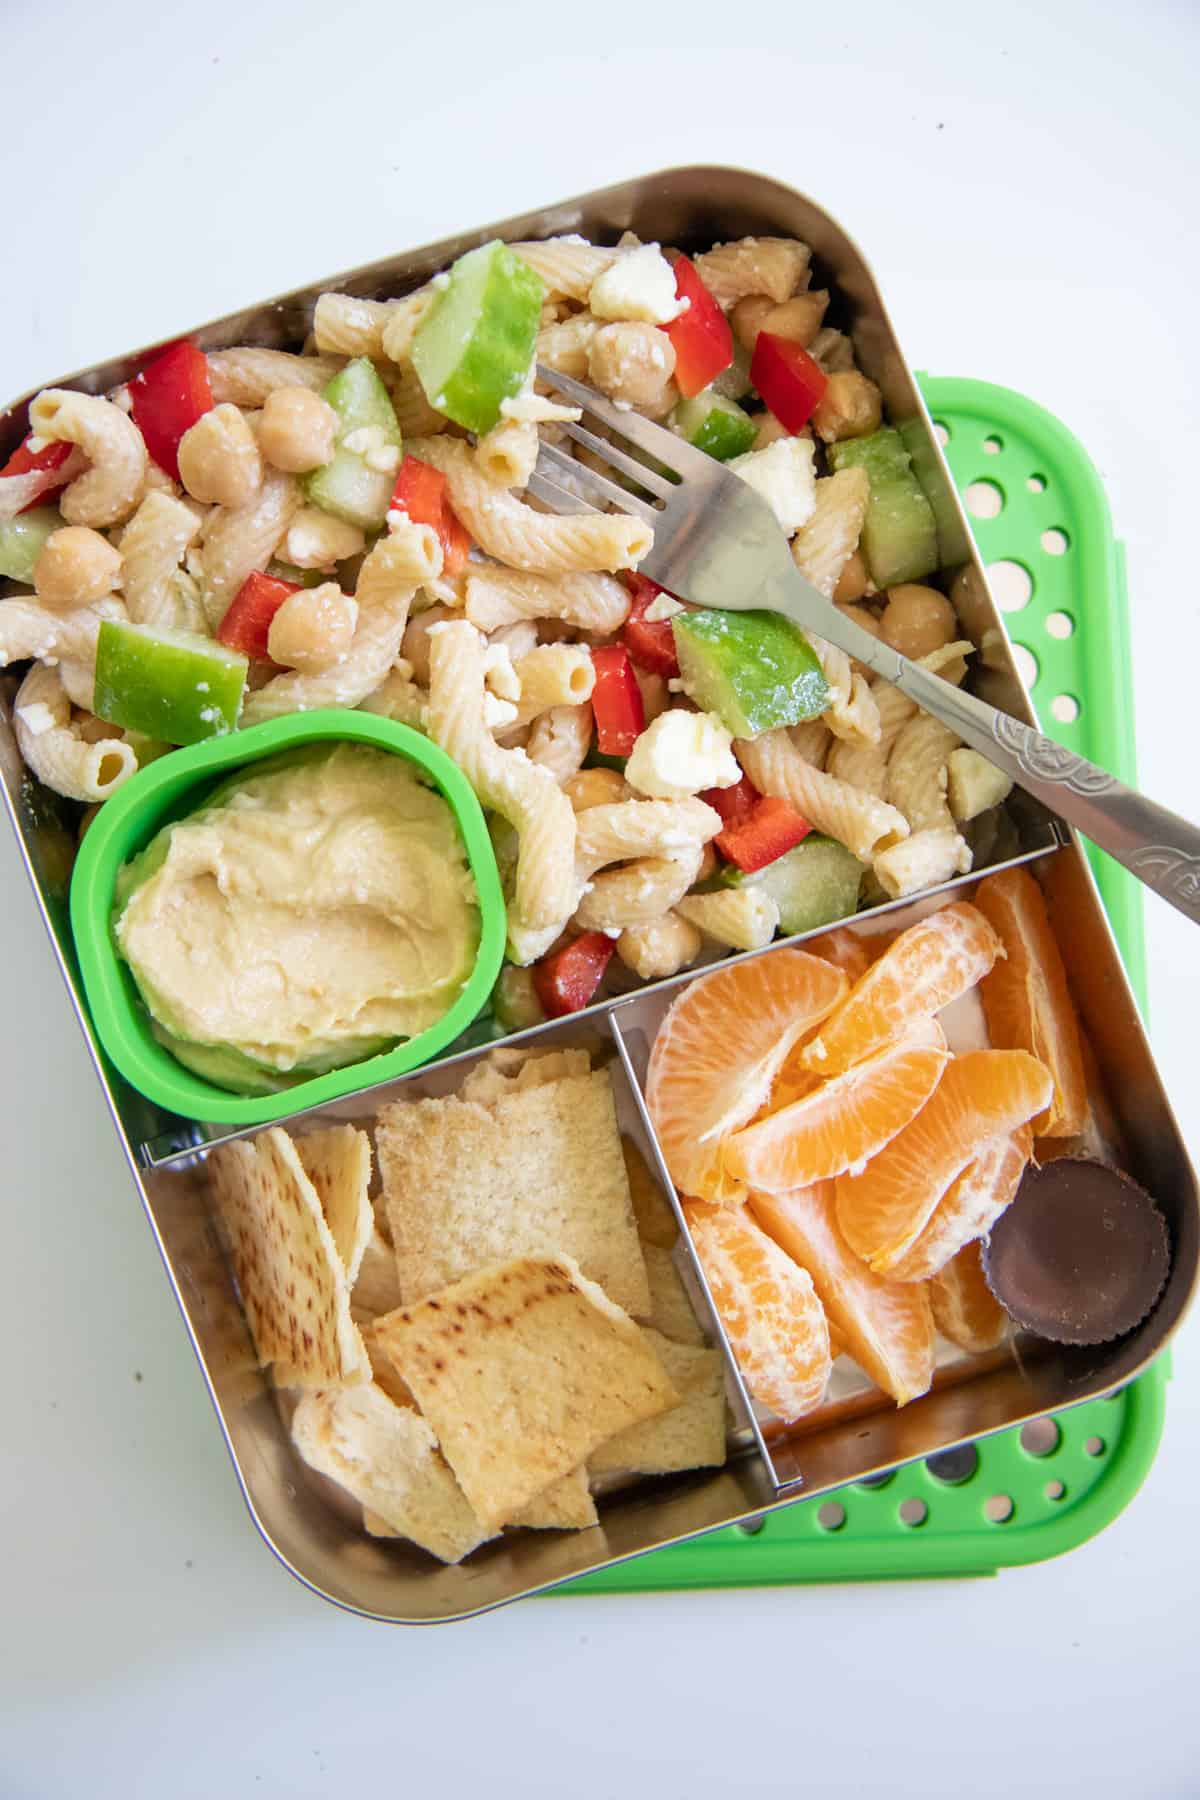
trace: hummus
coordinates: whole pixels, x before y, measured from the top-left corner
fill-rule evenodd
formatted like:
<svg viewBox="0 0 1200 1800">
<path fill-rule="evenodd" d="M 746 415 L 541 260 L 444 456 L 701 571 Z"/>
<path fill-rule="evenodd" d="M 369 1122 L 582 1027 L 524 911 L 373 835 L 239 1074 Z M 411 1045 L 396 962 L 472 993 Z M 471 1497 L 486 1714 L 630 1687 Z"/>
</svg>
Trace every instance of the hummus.
<svg viewBox="0 0 1200 1800">
<path fill-rule="evenodd" d="M 481 932 L 477 896 L 453 812 L 404 758 L 369 746 L 342 743 L 272 758 L 222 785 L 202 810 L 162 830 L 120 876 L 113 934 L 161 1037 L 181 1060 L 222 1084 L 252 1089 L 358 1060 L 429 1028 L 450 1008 L 472 973 Z"/>
</svg>

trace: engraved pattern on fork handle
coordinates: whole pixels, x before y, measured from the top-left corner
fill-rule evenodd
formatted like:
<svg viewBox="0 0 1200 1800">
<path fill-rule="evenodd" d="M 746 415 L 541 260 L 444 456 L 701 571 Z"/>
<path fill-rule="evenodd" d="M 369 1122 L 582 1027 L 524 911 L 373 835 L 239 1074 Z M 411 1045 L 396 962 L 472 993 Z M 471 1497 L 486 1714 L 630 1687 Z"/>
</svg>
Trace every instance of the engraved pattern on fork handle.
<svg viewBox="0 0 1200 1800">
<path fill-rule="evenodd" d="M 1041 781 L 1061 784 L 1079 795 L 1095 796 L 1120 785 L 1111 774 L 1060 744 L 1035 731 L 1010 715 L 997 711 L 992 722 L 992 733 L 998 745 L 1009 752 L 1025 774 Z"/>
<path fill-rule="evenodd" d="M 1067 820 L 1195 923 L 1200 924 L 1200 828 L 1120 782 L 1117 778 L 1031 727 L 888 650 L 883 655 L 877 642 L 839 615 L 829 637 L 901 688 L 908 696 L 956 731 L 961 739 L 994 762 L 1055 813 Z"/>
<path fill-rule="evenodd" d="M 1150 844 L 1132 853 L 1126 864 L 1143 882 L 1180 909 L 1200 919 L 1200 855 L 1191 855 L 1167 845 Z"/>
</svg>

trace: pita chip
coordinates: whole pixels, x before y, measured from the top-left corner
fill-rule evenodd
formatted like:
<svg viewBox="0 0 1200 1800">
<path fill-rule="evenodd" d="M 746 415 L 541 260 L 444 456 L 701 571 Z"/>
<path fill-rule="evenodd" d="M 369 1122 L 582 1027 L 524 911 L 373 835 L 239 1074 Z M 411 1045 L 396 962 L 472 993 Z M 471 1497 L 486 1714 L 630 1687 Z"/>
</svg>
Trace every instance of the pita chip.
<svg viewBox="0 0 1200 1800">
<path fill-rule="evenodd" d="M 478 1271 L 433 1296 L 375 1321 L 376 1338 L 410 1389 L 475 1513 L 493 1531 L 522 1513 L 551 1484 L 572 1473 L 602 1443 L 626 1427 L 674 1406 L 679 1397 L 652 1343 L 568 1255 L 519 1258 Z"/>
<path fill-rule="evenodd" d="M 318 1196 L 288 1135 L 274 1126 L 252 1139 L 235 1141 L 213 1151 L 207 1165 L 216 1203 L 228 1237 L 234 1271 L 260 1364 L 276 1364 L 276 1376 L 291 1385 L 318 1387 L 368 1380 L 371 1369 L 360 1334 L 350 1312 L 350 1283 Z"/>
</svg>

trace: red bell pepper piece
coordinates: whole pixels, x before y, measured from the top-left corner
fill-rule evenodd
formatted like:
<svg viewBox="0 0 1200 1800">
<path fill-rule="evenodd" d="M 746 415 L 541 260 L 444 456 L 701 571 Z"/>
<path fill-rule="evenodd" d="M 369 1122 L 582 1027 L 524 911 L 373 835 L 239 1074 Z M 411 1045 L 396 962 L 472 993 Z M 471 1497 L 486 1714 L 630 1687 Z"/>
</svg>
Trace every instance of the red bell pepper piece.
<svg viewBox="0 0 1200 1800">
<path fill-rule="evenodd" d="M 413 456 L 406 455 L 401 465 L 390 504 L 392 509 L 403 511 L 414 523 L 430 525 L 437 532 L 443 553 L 443 574 L 448 577 L 459 573 L 466 563 L 471 542 L 469 534 L 449 504 L 446 492 L 446 477 L 441 471 Z"/>
<path fill-rule="evenodd" d="M 140 430 L 151 458 L 174 480 L 179 480 L 178 447 L 182 436 L 214 405 L 205 356 L 191 340 L 183 339 L 157 354 L 129 384 L 133 419 Z"/>
<path fill-rule="evenodd" d="M 532 970 L 533 984 L 543 1011 L 551 1018 L 580 1010 L 592 999 L 614 952 L 615 944 L 604 932 L 593 931 L 581 935 L 535 964 Z"/>
<path fill-rule="evenodd" d="M 815 360 L 795 341 L 765 332 L 759 332 L 750 366 L 751 382 L 768 408 L 790 434 L 796 434 L 806 425 L 827 387 L 827 377 Z"/>
<path fill-rule="evenodd" d="M 44 483 L 39 483 L 37 492 L 20 510 L 25 511 L 47 504 L 68 484 L 57 481 L 56 473 L 67 461 L 75 447 L 73 443 L 66 441 L 53 441 L 37 452 L 30 452 L 28 437 L 14 452 L 0 471 L 0 481 L 7 477 L 37 473 L 45 477 Z"/>
<path fill-rule="evenodd" d="M 244 581 L 225 614 L 216 632 L 217 640 L 257 661 L 271 661 L 268 646 L 269 627 L 276 613 L 291 594 L 302 591 L 300 585 L 255 571 Z"/>
<path fill-rule="evenodd" d="M 634 573 L 626 577 L 632 594 L 630 612 L 622 631 L 622 641 L 634 663 L 643 670 L 669 679 L 679 677 L 679 670 L 675 641 L 669 620 L 645 621 L 645 612 L 656 597 L 665 591 L 648 578 Z"/>
<path fill-rule="evenodd" d="M 731 327 L 720 306 L 688 258 L 680 256 L 674 264 L 677 298 L 689 302 L 687 309 L 664 327 L 676 353 L 675 380 L 682 394 L 689 399 L 707 386 L 732 363 L 734 351 Z"/>
<path fill-rule="evenodd" d="M 645 726 L 644 704 L 628 651 L 622 644 L 594 648 L 592 654 L 595 676 L 592 703 L 599 752 L 607 756 L 628 757 Z"/>
<path fill-rule="evenodd" d="M 717 812 L 726 826 L 735 826 L 744 822 L 750 817 L 762 796 L 745 774 L 735 786 L 703 791 L 698 797 Z"/>
<path fill-rule="evenodd" d="M 748 817 L 726 825 L 716 839 L 717 846 L 723 856 L 746 873 L 753 873 L 767 866 L 803 840 L 813 828 L 786 800 L 772 796 L 763 796 L 758 799 Z"/>
</svg>

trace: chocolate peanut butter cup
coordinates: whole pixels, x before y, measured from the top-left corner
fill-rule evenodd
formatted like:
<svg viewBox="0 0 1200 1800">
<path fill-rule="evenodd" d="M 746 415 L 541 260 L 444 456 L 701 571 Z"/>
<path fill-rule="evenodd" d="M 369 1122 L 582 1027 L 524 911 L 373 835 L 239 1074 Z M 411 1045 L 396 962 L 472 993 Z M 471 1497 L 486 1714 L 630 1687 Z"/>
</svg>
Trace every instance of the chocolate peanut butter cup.
<svg viewBox="0 0 1200 1800">
<path fill-rule="evenodd" d="M 1120 1337 L 1138 1325 L 1148 1314 L 1165 1286 L 1170 1260 L 1167 1226 L 1150 1195 L 1128 1176 L 1106 1164 L 1086 1157 L 1065 1157 L 1027 1171 L 1012 1203 L 994 1226 L 983 1254 L 984 1273 L 994 1296 L 1020 1326 L 1046 1339 L 1066 1344 L 1095 1345 Z"/>
</svg>

